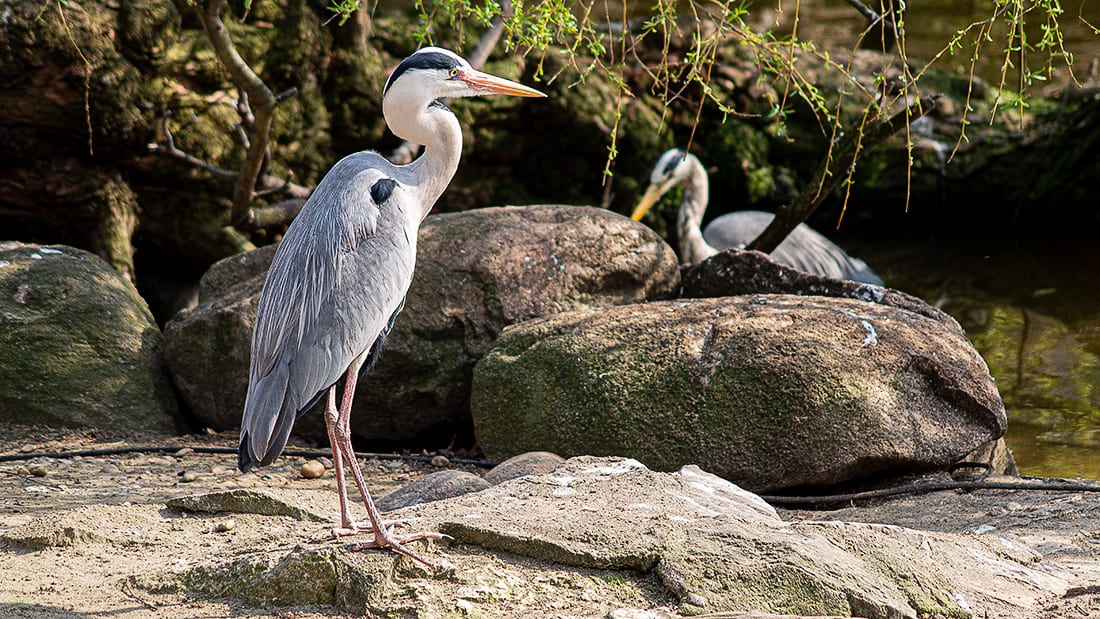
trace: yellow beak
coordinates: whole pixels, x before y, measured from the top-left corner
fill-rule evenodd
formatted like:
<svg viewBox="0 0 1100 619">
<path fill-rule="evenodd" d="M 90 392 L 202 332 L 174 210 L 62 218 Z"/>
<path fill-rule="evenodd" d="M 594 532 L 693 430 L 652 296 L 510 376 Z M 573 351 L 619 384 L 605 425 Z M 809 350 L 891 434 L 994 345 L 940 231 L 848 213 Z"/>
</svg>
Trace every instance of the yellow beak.
<svg viewBox="0 0 1100 619">
<path fill-rule="evenodd" d="M 542 92 L 518 83 L 473 69 L 466 69 L 458 79 L 460 79 L 474 89 L 500 94 L 523 97 L 547 97 Z"/>
<path fill-rule="evenodd" d="M 640 221 L 648 211 L 671 186 L 668 182 L 663 184 L 650 184 L 631 214 L 631 218 L 636 221 Z"/>
</svg>

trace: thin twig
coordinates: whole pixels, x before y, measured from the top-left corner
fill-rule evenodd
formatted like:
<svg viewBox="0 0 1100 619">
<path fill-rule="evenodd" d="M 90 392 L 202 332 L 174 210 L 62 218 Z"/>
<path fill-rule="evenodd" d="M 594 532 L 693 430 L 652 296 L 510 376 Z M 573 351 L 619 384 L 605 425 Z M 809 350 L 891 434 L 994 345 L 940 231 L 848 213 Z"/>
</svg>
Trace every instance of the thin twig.
<svg viewBox="0 0 1100 619">
<path fill-rule="evenodd" d="M 871 499 L 948 490 L 1020 490 L 1058 492 L 1100 492 L 1100 484 L 1083 482 L 1064 481 L 1032 480 L 1022 477 L 1020 481 L 939 481 L 908 484 L 887 488 L 859 492 L 816 496 L 796 496 L 760 495 L 769 504 L 791 508 L 804 507 L 820 507 L 843 504 Z"/>
<path fill-rule="evenodd" d="M 239 175 L 235 172 L 221 168 L 178 148 L 175 143 L 173 135 L 167 125 L 167 118 L 163 128 L 165 140 L 161 143 L 153 143 L 148 145 L 148 149 L 152 152 L 157 152 L 181 161 L 191 166 L 205 171 L 217 177 L 229 180 L 236 180 Z M 287 179 L 283 179 L 270 174 L 265 174 L 259 178 L 256 196 L 264 196 L 278 194 L 284 194 L 295 200 L 303 200 L 308 198 L 312 192 L 312 188 L 294 183 Z M 262 226 L 286 223 L 292 219 L 293 215 L 288 219 L 281 221 L 273 220 L 272 214 L 268 213 L 259 218 L 267 222 Z M 250 214 L 246 220 L 252 222 L 258 218 Z M 260 227 L 261 224 L 252 223 Z"/>
<path fill-rule="evenodd" d="M 237 173 L 210 164 L 203 160 L 177 148 L 174 141 L 172 134 L 167 125 L 167 120 L 165 121 L 164 132 L 165 138 L 163 143 L 154 143 L 148 145 L 148 149 L 152 152 L 158 152 L 182 161 L 193 167 L 199 168 L 219 177 L 233 180 L 237 177 Z"/>
</svg>

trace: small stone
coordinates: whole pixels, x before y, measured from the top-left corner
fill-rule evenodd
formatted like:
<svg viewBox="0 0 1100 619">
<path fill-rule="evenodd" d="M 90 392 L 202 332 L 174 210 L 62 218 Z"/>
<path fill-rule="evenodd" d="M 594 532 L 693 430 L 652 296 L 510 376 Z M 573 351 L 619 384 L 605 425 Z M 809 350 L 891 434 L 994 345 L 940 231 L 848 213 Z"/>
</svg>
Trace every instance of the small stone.
<svg viewBox="0 0 1100 619">
<path fill-rule="evenodd" d="M 701 595 L 694 593 L 690 593 L 682 600 L 687 604 L 694 606 L 701 607 L 705 607 L 709 604 L 707 598 Z"/>
<path fill-rule="evenodd" d="M 440 455 L 435 455 L 431 460 L 431 465 L 440 468 L 449 466 L 450 462 L 446 456 Z"/>
<path fill-rule="evenodd" d="M 48 470 L 45 465 L 39 464 L 33 464 L 28 467 L 28 473 L 33 476 L 38 477 L 43 477 L 48 474 Z"/>
<path fill-rule="evenodd" d="M 221 533 L 230 531 L 234 529 L 236 525 L 235 520 L 231 519 L 219 521 L 214 526 L 215 531 Z"/>
<path fill-rule="evenodd" d="M 658 615 L 652 611 L 632 608 L 621 608 L 610 611 L 605 619 L 658 619 Z"/>
<path fill-rule="evenodd" d="M 27 444 L 21 447 L 20 450 L 21 453 L 30 453 L 36 450 L 37 448 L 35 445 Z"/>
<path fill-rule="evenodd" d="M 319 460 L 310 460 L 301 465 L 299 470 L 302 477 L 308 479 L 316 479 L 322 477 L 325 471 L 325 467 Z"/>
<path fill-rule="evenodd" d="M 171 454 L 176 457 L 182 457 L 190 455 L 194 453 L 194 449 L 189 447 L 184 447 Z"/>
<path fill-rule="evenodd" d="M 198 478 L 198 474 L 193 471 L 188 470 L 181 473 L 180 478 L 182 482 L 186 483 L 195 482 Z"/>
<path fill-rule="evenodd" d="M 117 474 L 121 472 L 119 467 L 113 463 L 106 463 L 101 469 L 101 473 L 111 475 Z"/>
</svg>

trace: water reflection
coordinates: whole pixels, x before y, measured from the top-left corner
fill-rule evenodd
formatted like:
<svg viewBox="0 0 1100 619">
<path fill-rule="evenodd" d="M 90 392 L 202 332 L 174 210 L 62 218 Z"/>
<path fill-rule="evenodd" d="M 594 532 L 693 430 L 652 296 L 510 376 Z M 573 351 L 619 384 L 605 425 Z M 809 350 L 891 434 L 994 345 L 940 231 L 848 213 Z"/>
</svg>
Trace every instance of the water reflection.
<svg viewBox="0 0 1100 619">
<path fill-rule="evenodd" d="M 1004 400 L 1009 417 L 1007 440 L 1024 475 L 1100 477 L 1100 304 L 1100 238 L 1071 241 L 986 245 L 970 242 L 923 241 L 886 247 L 860 246 L 857 253 L 882 274 L 889 285 L 917 295 L 947 311 L 958 320 L 988 364 Z"/>
</svg>

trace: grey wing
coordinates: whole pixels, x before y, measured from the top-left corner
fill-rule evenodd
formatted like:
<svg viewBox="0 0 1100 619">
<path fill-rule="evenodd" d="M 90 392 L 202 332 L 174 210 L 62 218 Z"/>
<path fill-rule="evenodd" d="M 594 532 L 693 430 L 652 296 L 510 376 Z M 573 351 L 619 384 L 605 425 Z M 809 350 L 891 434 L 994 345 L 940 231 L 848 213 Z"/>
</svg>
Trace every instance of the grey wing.
<svg viewBox="0 0 1100 619">
<path fill-rule="evenodd" d="M 732 212 L 721 216 L 715 219 L 706 226 L 703 234 L 706 241 L 714 247 L 720 250 L 732 248 L 743 248 L 760 234 L 774 218 L 773 214 L 761 211 L 746 210 Z"/>
<path fill-rule="evenodd" d="M 800 224 L 791 233 L 770 255 L 775 261 L 808 273 L 836 279 L 844 279 L 880 285 L 884 282 L 861 260 L 850 256 L 833 242 L 805 224 Z M 742 248 L 757 237 L 774 218 L 773 214 L 760 211 L 737 211 L 717 218 L 707 226 L 704 237 L 710 244 L 720 249 L 733 247 Z"/>
<path fill-rule="evenodd" d="M 238 467 L 243 471 L 269 464 L 282 452 L 295 419 L 306 411 L 346 371 L 354 359 L 368 352 L 400 305 L 409 284 L 415 257 L 415 228 L 410 241 L 401 202 L 407 194 L 391 186 L 380 204 L 375 202 L 371 189 L 387 175 L 381 170 L 345 158 L 325 177 L 284 237 L 271 266 L 259 304 L 253 336 L 249 388 L 242 420 Z"/>
</svg>

